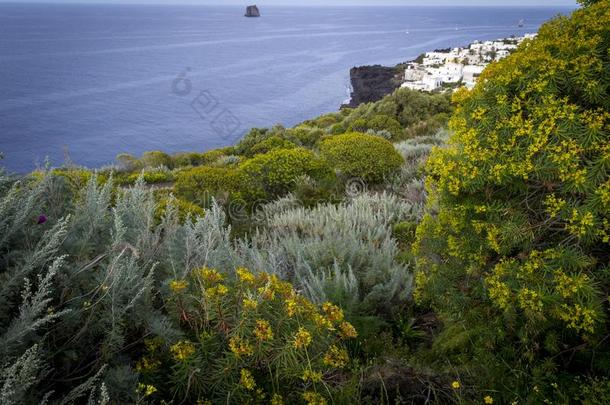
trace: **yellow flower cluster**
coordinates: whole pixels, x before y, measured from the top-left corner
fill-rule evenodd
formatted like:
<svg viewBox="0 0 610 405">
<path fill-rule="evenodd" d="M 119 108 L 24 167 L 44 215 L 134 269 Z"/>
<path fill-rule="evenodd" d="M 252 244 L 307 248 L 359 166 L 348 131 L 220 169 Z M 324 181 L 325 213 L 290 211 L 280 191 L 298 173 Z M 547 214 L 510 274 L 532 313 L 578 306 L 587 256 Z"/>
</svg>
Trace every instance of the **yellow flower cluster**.
<svg viewBox="0 0 610 405">
<path fill-rule="evenodd" d="M 245 310 L 255 310 L 258 306 L 258 302 L 255 300 L 251 298 L 245 298 L 242 300 L 242 304 Z"/>
<path fill-rule="evenodd" d="M 491 276 L 486 279 L 488 290 L 488 294 L 491 300 L 501 309 L 506 310 L 509 306 L 511 301 L 511 295 L 510 288 L 503 282 L 499 281 L 497 276 Z"/>
<path fill-rule="evenodd" d="M 186 341 L 180 341 L 170 347 L 170 351 L 175 359 L 178 361 L 183 361 L 187 359 L 195 353 L 195 347 L 192 342 Z"/>
<path fill-rule="evenodd" d="M 312 313 L 312 319 L 315 325 L 320 329 L 327 329 L 332 330 L 333 328 L 332 322 L 324 316 L 318 313 L 314 313 L 313 315 Z"/>
<path fill-rule="evenodd" d="M 332 322 L 339 322 L 343 320 L 344 319 L 344 315 L 342 309 L 331 303 L 327 302 L 322 305 L 322 309 L 325 313 L 328 319 Z"/>
<path fill-rule="evenodd" d="M 275 292 L 271 286 L 270 285 L 266 285 L 266 286 L 258 288 L 258 293 L 262 298 L 263 300 L 267 301 L 271 301 L 275 299 Z"/>
<path fill-rule="evenodd" d="M 581 160 L 580 156 L 583 152 L 583 150 L 574 139 L 562 140 L 558 145 L 548 149 L 552 152 L 551 159 L 558 166 L 559 172 L 559 178 L 563 181 L 567 181 L 572 182 L 577 185 L 581 185 L 585 181 L 587 172 L 586 168 L 581 168 L 580 164 Z"/>
<path fill-rule="evenodd" d="M 565 199 L 555 197 L 555 194 L 551 193 L 546 196 L 544 202 L 543 202 L 546 208 L 546 210 L 550 217 L 553 218 L 557 217 L 558 215 L 563 209 L 566 205 Z"/>
<path fill-rule="evenodd" d="M 320 372 L 314 371 L 309 368 L 302 373 L 301 379 L 305 382 L 310 382 L 314 383 L 319 382 L 322 380 L 322 373 Z"/>
<path fill-rule="evenodd" d="M 209 288 L 205 290 L 207 295 L 210 299 L 217 299 L 222 297 L 226 295 L 229 291 L 228 287 L 222 284 L 220 284 L 213 287 Z"/>
<path fill-rule="evenodd" d="M 543 303 L 541 297 L 539 293 L 533 290 L 526 288 L 524 288 L 519 292 L 518 297 L 519 303 L 521 308 L 525 310 L 529 310 L 534 312 L 541 313 L 543 309 Z"/>
<path fill-rule="evenodd" d="M 587 231 L 591 229 L 594 225 L 594 217 L 592 213 L 588 211 L 584 212 L 580 212 L 576 209 L 573 209 L 571 218 L 569 220 L 568 224 L 566 224 L 566 230 L 572 234 L 581 237 L 587 234 Z"/>
<path fill-rule="evenodd" d="M 339 325 L 339 329 L 341 337 L 345 339 L 353 338 L 357 338 L 358 334 L 356 330 L 352 324 L 346 321 L 344 321 Z"/>
<path fill-rule="evenodd" d="M 555 288 L 560 295 L 564 298 L 569 298 L 576 294 L 587 285 L 589 281 L 589 277 L 585 274 L 581 274 L 573 276 L 569 276 L 560 269 L 555 272 L 554 276 Z"/>
<path fill-rule="evenodd" d="M 158 369 L 161 364 L 159 360 L 145 356 L 141 358 L 136 362 L 136 371 L 141 372 L 139 373 L 153 371 Z"/>
<path fill-rule="evenodd" d="M 566 323 L 568 327 L 577 331 L 578 332 L 582 331 L 590 333 L 594 333 L 594 328 L 597 317 L 597 313 L 592 309 L 584 307 L 578 304 L 571 306 L 564 304 L 562 304 L 562 311 L 559 315 L 562 320 Z"/>
<path fill-rule="evenodd" d="M 332 345 L 327 353 L 324 355 L 323 362 L 326 365 L 337 368 L 342 368 L 346 365 L 349 360 L 348 354 L 346 350 L 335 345 Z"/>
<path fill-rule="evenodd" d="M 245 369 L 241 369 L 240 376 L 240 385 L 243 387 L 248 390 L 254 390 L 256 386 L 256 383 L 252 374 L 249 370 Z"/>
<path fill-rule="evenodd" d="M 270 325 L 268 321 L 264 320 L 257 320 L 256 325 L 254 331 L 256 338 L 260 341 L 268 341 L 273 339 L 273 333 Z"/>
<path fill-rule="evenodd" d="M 204 268 L 196 270 L 195 273 L 203 280 L 209 283 L 216 283 L 221 281 L 224 279 L 223 275 L 222 275 L 216 270 L 205 267 Z"/>
<path fill-rule="evenodd" d="M 238 277 L 239 280 L 243 283 L 250 284 L 250 285 L 255 283 L 256 279 L 256 278 L 253 273 L 251 273 L 248 269 L 241 267 L 236 269 L 236 273 Z"/>
<path fill-rule="evenodd" d="M 305 348 L 310 345 L 312 341 L 312 337 L 309 331 L 302 327 L 299 327 L 299 328 L 294 338 L 293 343 L 294 348 L 298 349 Z"/>
<path fill-rule="evenodd" d="M 245 356 L 250 356 L 254 354 L 254 349 L 252 345 L 249 341 L 238 336 L 232 336 L 229 341 L 229 350 L 233 353 L 238 357 Z"/>
<path fill-rule="evenodd" d="M 175 293 L 178 293 L 184 290 L 188 287 L 188 283 L 184 280 L 175 280 L 171 281 L 169 286 L 171 290 Z"/>
<path fill-rule="evenodd" d="M 307 405 L 327 405 L 327 402 L 325 398 L 320 394 L 312 391 L 307 391 L 302 394 L 302 396 L 305 401 Z"/>
<path fill-rule="evenodd" d="M 138 385 L 138 392 L 142 394 L 145 398 L 146 397 L 150 396 L 156 392 L 157 392 L 157 388 L 152 385 L 140 383 Z"/>
<path fill-rule="evenodd" d="M 292 317 L 302 310 L 302 309 L 297 302 L 296 297 L 292 298 L 290 298 L 286 300 L 285 304 L 286 308 L 286 312 L 289 317 Z"/>
<path fill-rule="evenodd" d="M 284 405 L 283 397 L 279 394 L 274 394 L 272 397 L 271 401 L 271 405 Z"/>
<path fill-rule="evenodd" d="M 596 195 L 598 196 L 603 207 L 607 209 L 610 208 L 610 180 L 609 180 L 604 183 L 600 185 L 596 191 Z M 608 160 L 610 161 L 610 157 Z"/>
</svg>

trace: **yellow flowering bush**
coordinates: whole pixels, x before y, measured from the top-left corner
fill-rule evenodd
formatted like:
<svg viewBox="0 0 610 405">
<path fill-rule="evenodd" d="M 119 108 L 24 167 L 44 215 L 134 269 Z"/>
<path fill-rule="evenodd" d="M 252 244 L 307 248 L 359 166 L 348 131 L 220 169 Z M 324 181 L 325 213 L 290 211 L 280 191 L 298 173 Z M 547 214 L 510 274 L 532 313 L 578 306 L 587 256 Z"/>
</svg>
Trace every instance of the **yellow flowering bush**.
<svg viewBox="0 0 610 405">
<path fill-rule="evenodd" d="M 543 26 L 537 38 L 525 41 L 515 53 L 485 70 L 473 91 L 462 89 L 453 94 L 457 109 L 449 124 L 453 132 L 446 147 L 434 150 L 427 165 L 428 212 L 417 229 L 415 248 L 418 258 L 415 297 L 419 304 L 432 305 L 446 326 L 433 348 L 442 353 L 463 353 L 456 362 L 488 379 L 476 383 L 506 390 L 510 382 L 521 387 L 531 383 L 532 376 L 543 379 L 559 372 L 573 372 L 573 365 L 582 361 L 595 373 L 607 368 L 607 355 L 600 355 L 601 340 L 607 333 L 607 306 L 610 241 L 609 175 L 610 163 L 610 1 L 602 0 L 567 17 L 558 17 Z"/>
<path fill-rule="evenodd" d="M 231 275 L 207 268 L 193 270 L 185 280 L 175 280 L 170 283 L 171 294 L 166 303 L 169 312 L 174 314 L 175 323 L 183 332 L 181 339 L 173 343 L 160 344 L 158 338 L 145 345 L 145 351 L 137 366 L 144 383 L 154 384 L 157 390 L 167 396 L 176 394 L 192 403 L 204 398 L 213 402 L 225 400 L 230 393 L 232 400 L 242 403 L 249 401 L 281 403 L 307 402 L 324 403 L 331 399 L 332 387 L 341 381 L 342 369 L 349 364 L 350 358 L 345 343 L 357 336 L 357 331 L 344 317 L 343 310 L 332 303 L 317 305 L 298 293 L 290 283 L 280 280 L 277 276 L 263 272 L 257 273 L 240 267 Z M 164 381 L 162 376 L 167 375 L 167 370 L 171 370 L 171 381 Z"/>
</svg>

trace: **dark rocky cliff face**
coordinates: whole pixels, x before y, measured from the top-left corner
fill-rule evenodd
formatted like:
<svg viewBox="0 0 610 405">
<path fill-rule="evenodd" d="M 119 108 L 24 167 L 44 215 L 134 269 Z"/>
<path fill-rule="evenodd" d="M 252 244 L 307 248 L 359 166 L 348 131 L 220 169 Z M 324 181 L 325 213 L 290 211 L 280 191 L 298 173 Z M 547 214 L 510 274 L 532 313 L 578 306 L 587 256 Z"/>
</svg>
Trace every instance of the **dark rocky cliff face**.
<svg viewBox="0 0 610 405">
<path fill-rule="evenodd" d="M 401 82 L 401 70 L 395 67 L 387 67 L 378 65 L 368 66 L 355 67 L 350 70 L 350 77 L 353 90 L 351 94 L 351 100 L 347 107 L 356 107 L 363 103 L 378 101 L 386 95 L 391 93 L 399 87 Z"/>
<path fill-rule="evenodd" d="M 246 12 L 245 16 L 248 17 L 260 17 L 260 12 L 257 6 L 255 5 L 251 5 L 253 6 L 248 6 Z"/>
</svg>

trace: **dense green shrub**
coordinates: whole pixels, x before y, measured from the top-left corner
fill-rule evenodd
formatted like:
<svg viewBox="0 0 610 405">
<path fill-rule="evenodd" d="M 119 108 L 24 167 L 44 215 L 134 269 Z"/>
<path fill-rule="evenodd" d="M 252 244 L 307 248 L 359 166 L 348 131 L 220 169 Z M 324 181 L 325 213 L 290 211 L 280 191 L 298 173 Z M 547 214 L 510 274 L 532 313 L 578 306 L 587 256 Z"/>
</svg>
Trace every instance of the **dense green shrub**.
<svg viewBox="0 0 610 405">
<path fill-rule="evenodd" d="M 378 116 L 394 118 L 402 127 L 408 129 L 414 125 L 422 125 L 422 122 L 431 121 L 445 123 L 452 110 L 449 93 L 433 94 L 425 93 L 404 88 L 400 88 L 393 93 L 384 97 L 383 99 L 375 103 L 371 103 L 363 104 L 353 110 L 345 120 L 350 123 L 354 123 L 354 120 L 363 119 L 367 122 Z M 394 127 L 395 124 L 386 124 Z M 382 120 L 387 120 L 387 118 L 382 118 Z"/>
<path fill-rule="evenodd" d="M 292 193 L 301 204 L 306 207 L 312 207 L 318 204 L 321 204 L 329 202 L 340 202 L 342 199 L 344 194 L 340 184 L 336 180 L 336 178 L 332 177 L 315 180 L 305 174 L 295 179 L 295 185 Z"/>
<path fill-rule="evenodd" d="M 249 176 L 249 182 L 256 185 L 261 189 L 269 196 L 279 196 L 285 194 L 294 188 L 296 179 L 301 176 L 306 175 L 316 180 L 331 177 L 332 172 L 325 162 L 308 149 L 300 148 L 295 148 L 291 149 L 284 149 L 274 150 L 268 153 L 258 155 L 240 165 L 240 169 Z"/>
<path fill-rule="evenodd" d="M 331 126 L 328 131 L 330 134 L 337 135 L 346 132 L 346 128 L 344 124 L 340 123 L 338 123 Z"/>
<path fill-rule="evenodd" d="M 265 140 L 274 136 L 284 139 L 286 138 L 286 128 L 278 124 L 270 128 L 252 128 L 240 141 L 234 148 L 234 153 L 241 155 L 254 155 L 251 152 L 251 148 Z"/>
<path fill-rule="evenodd" d="M 348 133 L 327 138 L 322 141 L 320 148 L 322 156 L 328 161 L 331 166 L 337 169 L 343 174 L 350 177 L 357 177 L 369 182 L 379 182 L 397 170 L 403 162 L 402 158 L 394 148 L 392 144 L 386 140 L 377 136 L 358 133 Z"/>
<path fill-rule="evenodd" d="M 204 165 L 210 165 L 216 162 L 220 159 L 228 154 L 228 151 L 227 151 L 223 148 L 219 149 L 214 149 L 207 151 L 202 154 L 202 160 L 201 164 Z"/>
<path fill-rule="evenodd" d="M 173 166 L 173 161 L 171 156 L 166 153 L 159 151 L 148 151 L 143 153 L 142 157 L 139 160 L 144 167 L 155 168 L 163 166 L 171 169 Z"/>
<path fill-rule="evenodd" d="M 237 154 L 245 154 L 249 151 L 251 147 L 264 140 L 271 136 L 269 133 L 269 129 L 265 128 L 252 128 L 239 142 L 235 147 Z"/>
<path fill-rule="evenodd" d="M 301 125 L 316 127 L 322 128 L 326 128 L 341 121 L 343 119 L 343 115 L 340 111 L 339 113 L 333 113 L 322 115 L 314 119 L 304 121 Z"/>
<path fill-rule="evenodd" d="M 172 196 L 167 196 L 159 199 L 155 211 L 155 218 L 157 222 L 160 222 L 167 214 L 169 207 L 177 209 L 177 215 L 180 221 L 184 221 L 189 217 L 192 219 L 205 216 L 205 212 L 201 207 L 188 201 L 183 200 Z"/>
<path fill-rule="evenodd" d="M 371 129 L 377 131 L 387 131 L 391 133 L 393 139 L 400 138 L 403 132 L 401 125 L 396 119 L 390 116 L 384 115 L 376 115 L 369 120 L 367 124 L 367 129 Z"/>
<path fill-rule="evenodd" d="M 464 377 L 470 373 L 473 384 L 486 389 L 498 389 L 502 401 L 568 401 L 561 393 L 583 388 L 574 382 L 574 375 L 592 375 L 608 381 L 610 366 L 610 352 L 607 347 L 610 234 L 610 42 L 610 2 L 606 0 L 573 13 L 572 17 L 559 17 L 544 25 L 536 39 L 526 42 L 510 57 L 487 68 L 473 91 L 460 91 L 454 96 L 459 106 L 451 122 L 452 134 L 447 148 L 435 150 L 429 161 L 430 211 L 417 230 L 419 252 L 416 297 L 420 303 L 429 302 L 445 323 L 445 329 L 435 344 L 436 356 L 442 352 Z"/>
<path fill-rule="evenodd" d="M 417 222 L 409 221 L 404 221 L 398 223 L 394 225 L 392 230 L 393 236 L 400 244 L 403 247 L 409 248 L 411 244 L 415 241 L 415 233 L 417 226 Z"/>
<path fill-rule="evenodd" d="M 137 158 L 130 154 L 124 153 L 120 153 L 122 154 L 117 155 L 115 159 L 117 162 L 120 169 L 126 171 L 131 171 L 138 170 L 142 169 L 142 164 Z"/>
<path fill-rule="evenodd" d="M 235 276 L 207 268 L 193 270 L 185 279 L 172 280 L 169 284 L 171 294 L 166 301 L 170 313 L 175 323 L 183 325 L 184 337 L 171 345 L 153 336 L 148 339 L 145 352 L 136 365 L 143 376 L 143 391 L 150 393 L 149 399 L 157 399 L 178 397 L 189 403 L 206 400 L 219 403 L 231 397 L 231 402 L 286 403 L 312 402 L 309 397 L 323 403 L 339 380 L 338 373 L 348 365 L 349 357 L 343 341 L 357 337 L 357 333 L 353 326 L 345 320 L 341 309 L 328 302 L 318 306 L 297 293 L 291 285 L 267 273 L 253 273 L 244 268 L 238 268 Z"/>
<path fill-rule="evenodd" d="M 167 153 L 159 151 L 148 151 L 143 153 L 143 154 L 139 159 L 129 154 L 125 154 L 125 153 L 117 155 L 116 160 L 123 171 L 133 171 L 140 170 L 144 168 L 154 168 L 165 167 L 170 169 L 174 167 L 174 159 Z M 183 161 L 185 159 L 180 158 L 179 161 Z"/>
<path fill-rule="evenodd" d="M 274 135 L 252 146 L 246 155 L 253 156 L 257 154 L 261 154 L 266 153 L 272 150 L 279 149 L 288 149 L 295 148 L 297 145 L 290 141 L 282 138 L 276 135 Z"/>
<path fill-rule="evenodd" d="M 141 173 L 133 173 L 124 180 L 123 184 L 134 184 L 141 176 L 146 183 L 150 184 L 169 183 L 174 180 L 174 176 L 172 172 L 168 170 L 155 170 L 153 171 L 145 171 Z"/>
<path fill-rule="evenodd" d="M 204 207 L 209 207 L 214 199 L 218 200 L 224 203 L 235 200 L 252 201 L 255 197 L 255 192 L 246 174 L 242 170 L 234 168 L 213 167 L 203 166 L 180 172 L 176 177 L 174 188 L 176 196 Z"/>
<path fill-rule="evenodd" d="M 362 118 L 359 118 L 350 123 L 349 128 L 350 131 L 361 132 L 365 132 L 368 128 L 368 124 L 366 119 Z"/>
<path fill-rule="evenodd" d="M 195 152 L 182 152 L 184 153 L 179 153 L 172 155 L 172 159 L 174 167 L 196 166 L 204 164 L 204 159 L 203 154 Z"/>
<path fill-rule="evenodd" d="M 323 130 L 316 127 L 311 127 L 302 125 L 287 130 L 286 135 L 287 139 L 291 140 L 296 144 L 307 147 L 312 147 L 321 139 L 324 134 Z"/>
<path fill-rule="evenodd" d="M 199 166 L 204 165 L 213 165 L 220 159 L 232 153 L 232 148 L 220 148 L 218 149 L 213 149 L 202 153 L 192 152 L 186 152 L 174 154 L 172 157 L 172 163 L 173 167 Z"/>
</svg>

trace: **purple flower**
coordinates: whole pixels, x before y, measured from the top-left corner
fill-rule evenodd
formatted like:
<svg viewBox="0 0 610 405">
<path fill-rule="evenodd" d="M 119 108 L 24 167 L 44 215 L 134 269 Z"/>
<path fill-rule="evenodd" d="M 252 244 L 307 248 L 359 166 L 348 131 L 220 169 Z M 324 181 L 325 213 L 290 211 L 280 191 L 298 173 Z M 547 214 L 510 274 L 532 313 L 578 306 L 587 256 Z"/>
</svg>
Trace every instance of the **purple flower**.
<svg viewBox="0 0 610 405">
<path fill-rule="evenodd" d="M 48 219 L 48 217 L 46 215 L 42 214 L 38 216 L 37 224 L 44 224 Z"/>
</svg>

